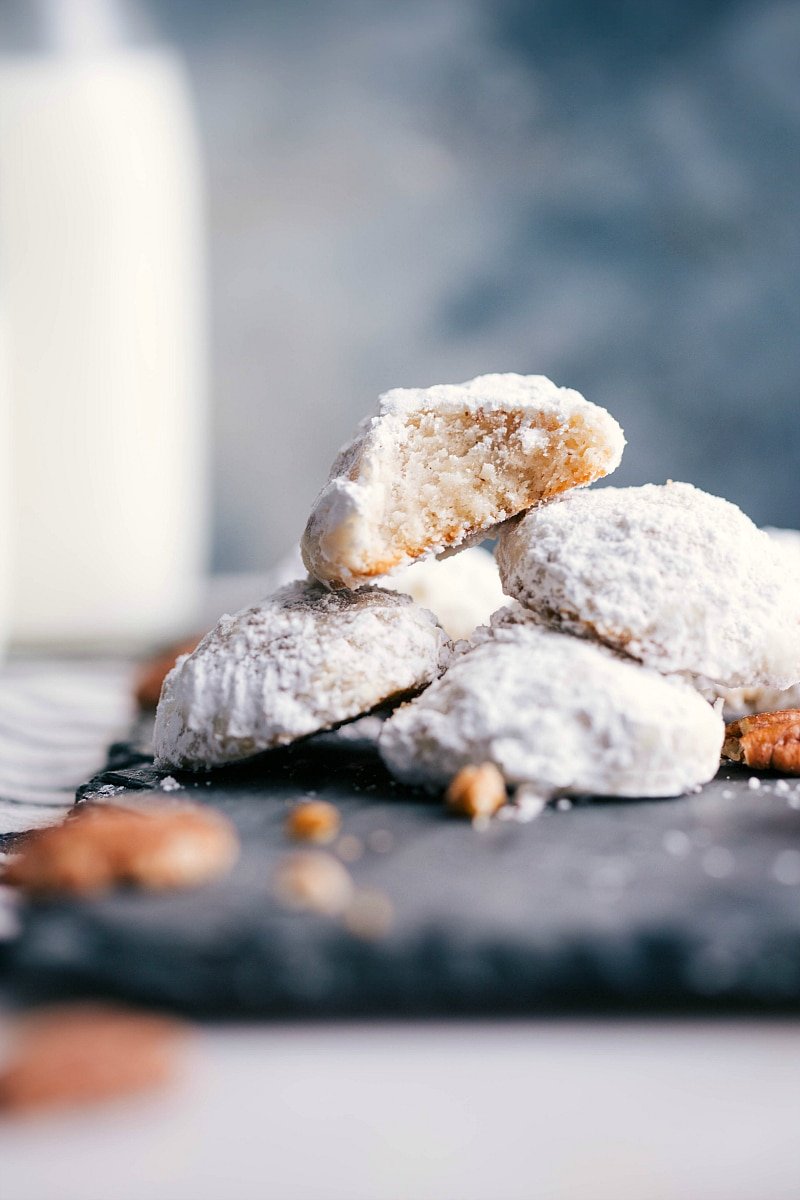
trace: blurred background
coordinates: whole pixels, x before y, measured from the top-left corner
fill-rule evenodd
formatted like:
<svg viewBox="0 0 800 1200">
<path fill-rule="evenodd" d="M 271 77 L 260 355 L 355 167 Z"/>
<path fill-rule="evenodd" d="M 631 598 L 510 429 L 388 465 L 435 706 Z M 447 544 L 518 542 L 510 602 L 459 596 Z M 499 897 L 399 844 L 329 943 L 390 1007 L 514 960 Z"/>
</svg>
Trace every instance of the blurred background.
<svg viewBox="0 0 800 1200">
<path fill-rule="evenodd" d="M 394 5 L 368 0 L 151 0 L 137 5 L 84 0 L 27 4 L 27 29 L 13 0 L 0 2 L 5 88 L 0 80 L 0 188 L 13 191 L 18 211 L 0 196 L 0 315 L 6 318 L 13 453 L 23 500 L 8 518 L 30 561 L 33 523 L 38 547 L 11 624 L 35 639 L 31 595 L 62 593 L 77 559 L 76 603 L 86 624 L 85 574 L 102 598 L 117 555 L 123 589 L 152 576 L 155 600 L 138 600 L 129 627 L 163 597 L 167 572 L 264 570 L 295 543 L 336 448 L 386 387 L 460 381 L 486 371 L 542 372 L 607 407 L 625 427 L 629 445 L 615 484 L 684 478 L 738 502 L 759 524 L 800 525 L 798 453 L 800 182 L 800 6 L 790 0 L 618 0 L 412 0 Z M 105 275 L 88 286 L 101 332 L 81 342 L 82 364 L 57 344 L 65 310 L 86 327 L 60 248 L 87 193 L 94 194 L 92 220 L 77 242 L 81 263 L 105 212 L 123 214 L 130 262 L 108 241 Z M 92 489 L 69 517 L 71 535 L 41 513 L 61 506 L 49 492 L 77 420 L 84 431 L 61 496 L 91 477 Z M 68 157 L 58 121 L 32 135 L 37 113 L 54 103 L 61 122 L 75 99 L 69 130 L 101 111 L 105 124 Z M 161 45 L 159 71 L 142 73 L 125 95 L 95 64 L 146 53 Z M 87 391 L 66 378 L 74 367 L 100 381 L 95 411 L 76 417 Z M 101 541 L 82 549 L 82 510 L 108 519 Z M 56 244 L 32 273 L 22 228 L 38 246 L 47 227 Z M 56 208 L 66 186 L 47 175 L 53 160 L 75 187 L 68 215 Z M 23 60 L 40 75 L 35 101 L 14 74 Z M 83 82 L 65 86 L 58 73 L 65 62 L 83 62 Z M 162 306 L 137 348 L 125 333 Z M 92 357 L 119 337 L 119 348 L 98 376 Z M 100 409 L 118 411 L 101 440 L 91 430 Z M 122 290 L 130 299 L 113 330 L 103 324 Z M 112 511 L 122 487 L 144 518 Z M 52 371 L 30 397 L 31 377 L 52 352 Z M 42 442 L 49 437 L 58 452 L 43 464 Z M 118 597 L 91 612 L 92 629 Z M 42 294 L 57 298 L 42 321 Z M 45 174 L 32 179 L 36 154 Z"/>
<path fill-rule="evenodd" d="M 385 387 L 461 380 L 492 369 L 544 373 L 607 407 L 623 422 L 630 444 L 615 483 L 684 478 L 738 501 L 759 523 L 800 524 L 800 425 L 796 420 L 800 371 L 800 153 L 800 5 L 780 0 L 664 0 L 599 4 L 586 0 L 425 0 L 397 5 L 363 2 L 172 2 L 157 5 L 157 14 L 189 58 L 207 159 L 212 277 L 216 518 L 214 560 L 219 567 L 257 566 L 296 537 L 335 449 Z"/>
</svg>

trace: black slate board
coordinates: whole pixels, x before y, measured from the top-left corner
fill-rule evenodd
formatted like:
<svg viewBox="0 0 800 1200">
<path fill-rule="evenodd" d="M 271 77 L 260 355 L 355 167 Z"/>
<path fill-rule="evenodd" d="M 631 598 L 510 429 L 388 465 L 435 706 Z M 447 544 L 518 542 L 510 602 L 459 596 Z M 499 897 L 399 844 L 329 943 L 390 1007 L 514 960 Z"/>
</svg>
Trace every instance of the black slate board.
<svg viewBox="0 0 800 1200">
<path fill-rule="evenodd" d="M 97 991 L 201 1014 L 305 1014 L 800 1010 L 800 881 L 800 855 L 800 781 L 780 784 L 765 775 L 758 790 L 748 787 L 749 774 L 728 767 L 698 795 L 661 801 L 578 801 L 569 810 L 549 809 L 529 825 L 494 822 L 482 832 L 446 812 L 438 801 L 392 783 L 371 746 L 326 736 L 265 757 L 249 767 L 201 777 L 179 776 L 185 788 L 175 796 L 213 804 L 234 820 L 243 841 L 242 859 L 228 879 L 195 892 L 157 896 L 124 891 L 97 899 L 28 905 L 11 963 L 15 979 L 30 991 Z M 289 846 L 282 827 L 290 803 L 311 791 L 336 802 L 343 812 L 343 832 L 366 840 L 377 830 L 390 832 L 394 846 L 382 854 L 368 847 L 351 869 L 358 885 L 382 889 L 394 903 L 395 918 L 389 935 L 371 942 L 354 936 L 334 920 L 283 911 L 272 897 L 269 877 Z M 81 791 L 92 798 L 103 784 L 124 789 L 108 801 L 132 803 L 161 779 L 146 757 L 117 746 L 110 769 Z"/>
</svg>

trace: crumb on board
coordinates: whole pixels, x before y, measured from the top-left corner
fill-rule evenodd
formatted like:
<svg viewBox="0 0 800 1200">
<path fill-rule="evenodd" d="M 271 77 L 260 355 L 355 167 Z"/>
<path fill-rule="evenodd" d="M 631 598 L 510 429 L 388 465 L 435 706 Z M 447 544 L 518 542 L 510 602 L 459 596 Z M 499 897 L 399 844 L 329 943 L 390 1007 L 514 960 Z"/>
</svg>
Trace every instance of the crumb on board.
<svg viewBox="0 0 800 1200">
<path fill-rule="evenodd" d="M 344 923 L 349 932 L 366 940 L 373 940 L 385 936 L 391 928 L 394 916 L 393 906 L 387 895 L 377 889 L 361 889 L 356 891 L 344 914 Z"/>
<path fill-rule="evenodd" d="M 286 856 L 278 863 L 273 880 L 273 890 L 277 900 L 284 907 L 300 911 L 309 911 L 331 916 L 343 913 L 351 902 L 355 890 L 351 876 L 344 865 L 329 853 L 321 851 L 299 851 Z"/>
<path fill-rule="evenodd" d="M 363 857 L 364 851 L 364 844 L 361 838 L 355 835 L 343 835 L 336 844 L 335 849 L 339 857 L 345 862 L 354 862 Z"/>
<path fill-rule="evenodd" d="M 505 780 L 496 765 L 489 761 L 479 765 L 464 766 L 453 778 L 446 791 L 446 803 L 452 811 L 471 818 L 490 818 L 508 801 Z"/>
<path fill-rule="evenodd" d="M 323 844 L 331 842 L 338 836 L 341 826 L 341 815 L 337 807 L 331 803 L 323 800 L 314 799 L 301 802 L 293 807 L 288 816 L 285 825 L 285 830 L 288 836 L 299 841 L 310 841 Z"/>
</svg>

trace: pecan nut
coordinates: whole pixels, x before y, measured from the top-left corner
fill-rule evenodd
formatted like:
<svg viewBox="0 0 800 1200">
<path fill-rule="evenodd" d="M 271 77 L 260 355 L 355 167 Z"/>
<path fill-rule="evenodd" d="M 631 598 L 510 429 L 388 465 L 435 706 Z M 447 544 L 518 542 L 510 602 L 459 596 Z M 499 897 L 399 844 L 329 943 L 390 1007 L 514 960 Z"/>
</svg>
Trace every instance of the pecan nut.
<svg viewBox="0 0 800 1200">
<path fill-rule="evenodd" d="M 96 1004 L 76 1004 L 43 1009 L 20 1024 L 12 1041 L 11 1052 L 0 1075 L 0 1113 L 26 1113 L 31 1110 L 98 1102 L 164 1085 L 172 1080 L 177 1066 L 177 1045 L 184 1031 L 178 1022 L 159 1015 Z"/>
<path fill-rule="evenodd" d="M 156 890 L 199 886 L 228 871 L 238 856 L 239 841 L 230 821 L 211 808 L 185 805 L 149 807 L 138 810 L 112 806 L 86 805 L 61 824 L 28 834 L 2 876 L 2 881 L 35 893 L 68 893 L 85 894 L 102 891 L 122 882 Z"/>
<path fill-rule="evenodd" d="M 727 725 L 722 752 L 724 757 L 734 762 L 738 762 L 755 769 L 772 769 L 788 774 L 800 774 L 800 709 L 790 709 L 744 717 Z"/>
</svg>

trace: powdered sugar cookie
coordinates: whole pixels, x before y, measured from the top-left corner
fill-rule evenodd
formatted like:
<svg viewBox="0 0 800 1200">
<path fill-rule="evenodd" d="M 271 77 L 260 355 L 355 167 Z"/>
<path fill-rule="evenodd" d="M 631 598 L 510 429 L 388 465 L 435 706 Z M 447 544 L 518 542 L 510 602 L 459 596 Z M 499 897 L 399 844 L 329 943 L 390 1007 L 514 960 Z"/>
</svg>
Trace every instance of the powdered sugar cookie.
<svg viewBox="0 0 800 1200">
<path fill-rule="evenodd" d="M 800 684 L 785 689 L 756 686 L 733 689 L 719 688 L 703 689 L 709 699 L 723 698 L 724 703 L 724 715 L 729 719 L 741 715 L 800 708 Z M 780 552 L 786 555 L 787 571 L 800 571 L 800 530 L 765 527 L 764 530 L 777 545 Z M 790 644 L 790 656 L 793 651 Z"/>
<path fill-rule="evenodd" d="M 800 682 L 800 579 L 772 540 L 732 504 L 683 482 L 576 493 L 534 510 L 503 531 L 496 553 L 505 590 L 551 626 L 600 640 L 665 673 L 680 672 L 725 687 L 761 685 L 780 689 Z"/>
<path fill-rule="evenodd" d="M 519 619 L 512 610 L 495 619 L 492 629 L 480 631 L 474 646 L 457 656 L 446 673 L 420 696 L 397 710 L 384 725 L 378 747 L 388 767 L 399 779 L 436 788 L 444 786 L 467 764 L 495 763 L 510 784 L 530 784 L 546 796 L 560 793 L 632 796 L 678 795 L 712 778 L 718 768 L 724 728 L 721 717 L 686 681 L 665 677 L 602 646 Z"/>
<path fill-rule="evenodd" d="M 478 625 L 487 624 L 492 614 L 506 602 L 494 556 L 482 547 L 474 546 L 440 560 L 427 558 L 401 570 L 383 581 L 383 586 L 409 595 L 418 603 L 433 612 L 451 638 L 455 640 L 468 638 Z"/>
<path fill-rule="evenodd" d="M 544 377 L 498 374 L 478 377 L 464 384 L 391 390 L 380 397 L 377 415 L 362 421 L 354 440 L 339 452 L 328 482 L 315 503 L 302 540 L 303 559 L 311 574 L 332 587 L 357 587 L 426 555 L 436 555 L 483 535 L 504 520 L 546 498 L 613 472 L 620 460 L 625 439 L 616 420 L 572 390 L 558 387 Z"/>
<path fill-rule="evenodd" d="M 416 605 L 409 597 L 377 588 L 334 593 L 315 583 L 295 581 L 262 602 L 233 616 L 224 616 L 193 653 L 180 659 L 165 681 L 156 716 L 154 747 L 158 766 L 199 769 L 243 759 L 354 718 L 383 703 L 423 688 L 443 670 L 449 654 L 449 641 L 432 614 Z"/>
</svg>

